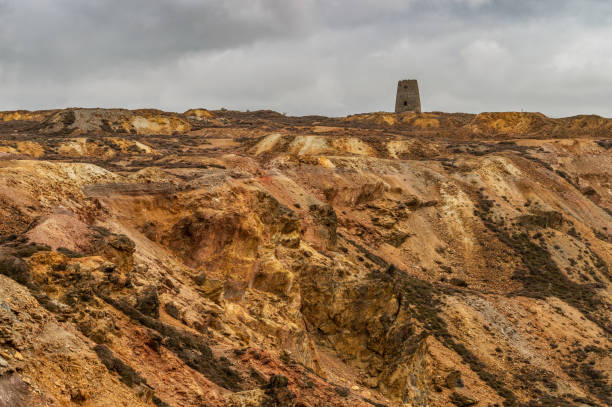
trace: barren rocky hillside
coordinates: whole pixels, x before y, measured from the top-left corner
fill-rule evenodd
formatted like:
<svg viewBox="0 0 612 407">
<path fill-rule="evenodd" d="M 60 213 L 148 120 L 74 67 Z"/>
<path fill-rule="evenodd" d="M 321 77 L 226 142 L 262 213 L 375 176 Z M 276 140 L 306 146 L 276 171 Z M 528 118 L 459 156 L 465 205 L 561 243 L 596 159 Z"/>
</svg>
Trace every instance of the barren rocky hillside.
<svg viewBox="0 0 612 407">
<path fill-rule="evenodd" d="M 78 109 L 0 112 L 0 406 L 297 406 L 608 406 L 612 404 L 612 185 L 612 120 L 590 115 L 556 119 L 533 113 L 417 114 L 370 113 L 340 118 L 285 116 L 271 111 L 241 112 L 193 109 L 181 114 L 144 110 Z"/>
</svg>

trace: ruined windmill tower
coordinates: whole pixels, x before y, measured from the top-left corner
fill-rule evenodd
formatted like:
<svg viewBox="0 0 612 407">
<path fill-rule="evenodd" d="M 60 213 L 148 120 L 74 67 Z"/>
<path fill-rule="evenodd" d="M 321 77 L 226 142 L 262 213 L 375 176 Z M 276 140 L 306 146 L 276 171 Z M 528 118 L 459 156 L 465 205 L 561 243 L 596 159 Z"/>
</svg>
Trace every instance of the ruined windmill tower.
<svg viewBox="0 0 612 407">
<path fill-rule="evenodd" d="M 398 83 L 396 101 L 395 112 L 399 113 L 408 111 L 420 113 L 421 109 L 419 90 L 417 80 L 412 79 L 410 80 L 400 80 Z"/>
</svg>

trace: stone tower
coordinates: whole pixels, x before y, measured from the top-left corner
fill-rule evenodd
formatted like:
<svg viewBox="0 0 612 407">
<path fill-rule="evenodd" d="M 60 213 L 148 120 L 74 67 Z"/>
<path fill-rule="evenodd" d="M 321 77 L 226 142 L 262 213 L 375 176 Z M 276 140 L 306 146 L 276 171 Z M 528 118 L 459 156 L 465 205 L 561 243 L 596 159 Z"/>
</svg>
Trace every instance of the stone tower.
<svg viewBox="0 0 612 407">
<path fill-rule="evenodd" d="M 398 113 L 409 111 L 420 113 L 421 112 L 421 108 L 419 92 L 417 80 L 412 79 L 410 80 L 400 80 L 398 83 L 396 101 L 395 112 Z"/>
</svg>

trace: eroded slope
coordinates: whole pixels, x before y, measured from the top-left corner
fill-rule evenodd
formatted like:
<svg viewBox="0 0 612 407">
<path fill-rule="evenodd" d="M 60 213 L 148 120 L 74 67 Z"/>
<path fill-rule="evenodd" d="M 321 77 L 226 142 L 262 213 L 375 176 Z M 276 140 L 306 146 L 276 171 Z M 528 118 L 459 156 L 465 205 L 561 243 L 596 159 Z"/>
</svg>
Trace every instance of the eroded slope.
<svg viewBox="0 0 612 407">
<path fill-rule="evenodd" d="M 592 116 L 558 119 L 528 113 L 442 114 L 365 114 L 346 118 L 288 117 L 272 112 L 246 113 L 193 109 L 182 114 L 114 109 L 69 109 L 56 111 L 3 113 L 0 125 L 0 254 L 2 329 L 0 336 L 0 402 L 27 405 L 315 406 L 596 405 L 610 405 L 611 342 L 610 239 L 612 201 L 610 120 Z"/>
</svg>

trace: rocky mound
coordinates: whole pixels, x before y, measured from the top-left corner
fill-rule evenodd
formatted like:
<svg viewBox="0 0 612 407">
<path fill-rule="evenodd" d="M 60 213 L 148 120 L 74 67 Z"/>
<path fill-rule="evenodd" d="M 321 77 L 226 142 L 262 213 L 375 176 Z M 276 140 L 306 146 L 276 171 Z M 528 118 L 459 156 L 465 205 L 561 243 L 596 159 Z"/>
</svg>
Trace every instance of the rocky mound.
<svg viewBox="0 0 612 407">
<path fill-rule="evenodd" d="M 160 134 L 168 135 L 190 131 L 191 127 L 187 121 L 178 115 L 151 109 L 143 110 L 111 109 L 66 109 L 53 112 L 43 119 L 37 129 L 44 133 L 57 133 L 74 134 L 95 132 L 141 134 Z"/>
<path fill-rule="evenodd" d="M 36 111 L 18 110 L 16 111 L 6 111 L 0 112 L 0 121 L 6 121 L 4 122 L 13 121 L 41 121 L 45 119 L 52 111 Z"/>
<path fill-rule="evenodd" d="M 464 114 L 426 113 L 415 113 L 410 112 L 401 114 L 383 113 L 376 113 L 362 114 L 346 117 L 346 121 L 364 125 L 373 124 L 377 126 L 387 127 L 391 126 L 400 129 L 413 129 L 417 131 L 429 131 L 430 135 L 435 136 L 442 135 L 467 139 L 472 138 L 495 138 L 501 136 L 506 136 L 516 138 L 538 138 L 545 137 L 552 138 L 572 136 L 608 136 L 612 130 L 612 120 L 596 116 L 577 116 L 569 118 L 557 119 L 549 118 L 540 113 L 510 112 L 481 113 L 476 115 Z"/>
</svg>

